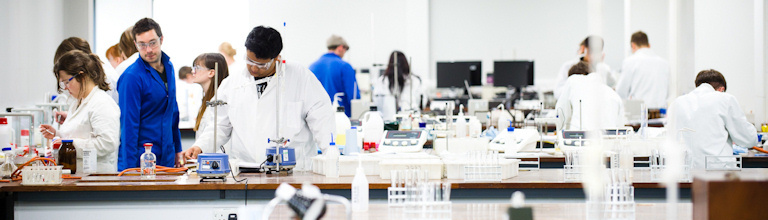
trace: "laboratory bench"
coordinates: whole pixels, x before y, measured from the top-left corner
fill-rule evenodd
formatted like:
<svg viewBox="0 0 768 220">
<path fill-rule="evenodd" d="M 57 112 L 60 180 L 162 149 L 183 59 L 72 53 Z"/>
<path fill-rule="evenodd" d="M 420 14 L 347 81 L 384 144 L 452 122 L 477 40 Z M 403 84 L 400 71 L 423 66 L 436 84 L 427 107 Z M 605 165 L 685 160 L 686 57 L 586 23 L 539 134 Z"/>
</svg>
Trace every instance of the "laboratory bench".
<svg viewBox="0 0 768 220">
<path fill-rule="evenodd" d="M 80 179 L 65 179 L 61 185 L 39 186 L 22 186 L 19 181 L 8 183 L 0 183 L 0 193 L 4 210 L 12 212 L 18 208 L 28 206 L 34 208 L 36 204 L 60 205 L 69 203 L 98 204 L 105 202 L 120 203 L 146 201 L 159 201 L 180 203 L 192 201 L 209 201 L 213 204 L 218 202 L 252 200 L 266 201 L 273 198 L 275 189 L 282 183 L 288 183 L 298 188 L 303 182 L 309 182 L 320 188 L 323 193 L 333 194 L 350 198 L 352 177 L 326 178 L 325 176 L 306 172 L 296 172 L 291 174 L 242 173 L 236 178 L 248 180 L 239 182 L 230 177 L 225 181 L 215 180 L 203 182 L 195 175 L 169 174 L 158 174 L 154 180 L 143 179 L 138 175 L 117 176 L 113 174 L 97 174 L 84 176 Z M 497 182 L 466 182 L 460 179 L 431 180 L 452 184 L 451 200 L 508 199 L 514 191 L 523 191 L 527 198 L 537 198 L 583 200 L 584 196 L 582 185 L 579 181 L 565 181 L 564 169 L 540 169 L 527 171 L 520 170 L 518 176 Z M 643 168 L 637 168 L 632 172 L 636 198 L 652 198 L 659 199 L 665 197 L 665 189 L 659 182 L 651 180 L 651 171 Z M 367 176 L 369 183 L 371 199 L 386 199 L 390 180 L 383 179 L 378 176 Z M 740 176 L 768 176 L 768 169 L 753 168 L 737 171 Z M 691 198 L 691 182 L 680 182 L 680 198 Z M 727 171 L 709 171 L 706 173 L 724 173 Z"/>
<path fill-rule="evenodd" d="M 391 219 L 496 219 L 506 219 L 507 209 L 511 205 L 504 203 L 481 203 L 477 204 L 457 203 L 453 203 L 448 214 L 415 214 L 407 212 L 404 207 L 391 207 L 385 204 L 371 204 L 367 212 L 352 212 L 352 219 L 382 220 Z M 527 204 L 532 208 L 534 219 L 539 220 L 572 219 L 586 219 L 587 211 L 585 203 L 537 203 L 535 204 Z M 656 220 L 666 218 L 667 210 L 668 207 L 666 203 L 637 203 L 634 218 L 628 218 L 626 219 L 646 220 Z M 346 219 L 344 207 L 340 205 L 333 204 L 328 206 L 328 209 L 323 219 Z M 676 205 L 677 215 L 674 219 L 683 220 L 692 219 L 692 207 L 691 203 L 679 203 Z M 281 205 L 276 207 L 270 216 L 270 219 L 289 219 L 291 215 L 288 205 Z"/>
<path fill-rule="evenodd" d="M 539 160 L 540 168 L 545 169 L 562 169 L 565 164 L 565 160 L 564 156 L 556 156 L 548 155 L 546 156 L 541 156 L 538 158 L 518 158 L 523 161 L 527 161 L 531 162 Z M 742 157 L 742 168 L 768 168 L 768 155 L 762 154 L 762 156 L 758 156 L 752 150 L 746 155 Z M 637 156 L 633 158 L 635 162 L 635 167 L 648 167 L 649 156 Z M 606 156 L 606 162 L 609 160 Z"/>
</svg>

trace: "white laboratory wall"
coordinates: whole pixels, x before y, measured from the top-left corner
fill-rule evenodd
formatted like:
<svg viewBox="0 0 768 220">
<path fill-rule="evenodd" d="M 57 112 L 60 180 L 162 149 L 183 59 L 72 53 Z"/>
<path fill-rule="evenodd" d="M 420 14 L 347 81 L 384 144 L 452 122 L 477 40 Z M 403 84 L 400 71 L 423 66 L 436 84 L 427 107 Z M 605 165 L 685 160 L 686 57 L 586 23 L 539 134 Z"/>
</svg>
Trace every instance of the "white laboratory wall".
<svg viewBox="0 0 768 220">
<path fill-rule="evenodd" d="M 218 53 L 218 47 L 223 42 L 230 42 L 237 52 L 235 56 L 236 60 L 240 60 L 245 54 L 244 41 L 252 27 L 247 26 L 249 14 L 248 1 L 244 0 L 211 1 L 203 0 L 196 0 L 186 1 L 182 4 L 173 0 L 154 0 L 154 20 L 160 24 L 164 37 L 162 49 L 170 56 L 176 70 L 184 66 L 192 66 L 193 60 L 202 53 Z"/>
<path fill-rule="evenodd" d="M 373 1 L 369 0 L 361 1 L 348 0 L 334 1 L 330 0 L 308 1 L 294 1 L 250 0 L 249 32 L 252 27 L 260 25 L 271 26 L 280 31 L 284 42 L 283 57 L 289 62 L 297 62 L 307 67 L 322 55 L 327 52 L 326 43 L 327 38 L 334 34 L 341 36 L 349 43 L 350 49 L 343 59 L 347 61 L 356 69 L 365 68 L 371 68 L 375 64 L 382 64 L 388 62 L 388 56 L 394 50 L 400 50 L 412 59 L 412 70 L 415 74 L 425 76 L 428 71 L 429 56 L 429 26 L 428 17 L 430 13 L 427 0 L 408 1 L 404 0 L 388 1 Z"/>
<path fill-rule="evenodd" d="M 1 0 L 0 5 L 0 46 L 0 66 L 4 67 L 0 74 L 4 80 L 0 80 L 0 107 L 19 107 L 30 106 L 44 101 L 45 93 L 55 93 L 56 80 L 52 73 L 54 53 L 60 42 L 67 37 L 74 36 L 90 40 L 89 28 L 91 23 L 89 13 L 93 7 L 88 0 L 59 1 L 53 0 L 17 1 L 11 0 Z"/>
<path fill-rule="evenodd" d="M 763 121 L 765 113 L 763 110 L 764 100 L 758 98 L 763 90 L 756 88 L 753 81 L 755 77 L 754 56 L 755 43 L 754 38 L 754 1 L 729 1 L 701 0 L 694 3 L 695 11 L 695 68 L 696 72 L 706 69 L 715 69 L 723 73 L 728 84 L 727 93 L 732 94 L 738 99 L 742 109 L 746 112 L 752 111 L 758 121 Z"/>
<path fill-rule="evenodd" d="M 101 57 L 104 62 L 108 62 L 106 58 L 106 50 L 110 47 L 118 43 L 123 32 L 141 18 L 148 17 L 152 17 L 152 0 L 133 0 L 129 1 L 117 0 L 94 0 L 95 12 L 90 14 L 95 14 L 94 24 L 95 30 L 95 39 L 91 43 L 95 53 Z"/>
<path fill-rule="evenodd" d="M 430 1 L 430 36 L 431 76 L 433 80 L 436 76 L 436 62 L 451 61 L 481 60 L 483 75 L 493 72 L 493 60 L 534 60 L 535 84 L 547 88 L 553 86 L 556 74 L 563 63 L 576 57 L 579 44 L 588 34 L 587 14 L 587 1 L 552 0 L 534 1 L 513 0 L 479 1 L 444 0 L 442 1 Z M 618 69 L 623 56 L 622 40 L 623 34 L 623 1 L 603 1 L 603 35 L 605 42 L 606 62 L 614 69 Z"/>
</svg>

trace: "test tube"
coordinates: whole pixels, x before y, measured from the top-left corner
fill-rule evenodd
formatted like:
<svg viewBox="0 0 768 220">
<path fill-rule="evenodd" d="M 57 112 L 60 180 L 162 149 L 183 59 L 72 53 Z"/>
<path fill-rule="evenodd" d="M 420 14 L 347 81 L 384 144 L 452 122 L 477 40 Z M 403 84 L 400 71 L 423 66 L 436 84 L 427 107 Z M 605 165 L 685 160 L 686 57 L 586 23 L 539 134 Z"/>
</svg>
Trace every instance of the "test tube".
<svg viewBox="0 0 768 220">
<path fill-rule="evenodd" d="M 442 186 L 442 201 L 449 201 L 450 199 L 451 183 L 443 183 Z"/>
</svg>

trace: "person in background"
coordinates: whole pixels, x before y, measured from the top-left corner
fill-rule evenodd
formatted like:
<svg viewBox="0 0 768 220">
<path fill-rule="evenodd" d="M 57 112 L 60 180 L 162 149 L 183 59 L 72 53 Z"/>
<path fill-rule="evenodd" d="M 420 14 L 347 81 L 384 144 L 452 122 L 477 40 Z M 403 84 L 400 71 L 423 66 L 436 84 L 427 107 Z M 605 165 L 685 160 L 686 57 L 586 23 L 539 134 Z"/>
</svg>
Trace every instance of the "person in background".
<svg viewBox="0 0 768 220">
<path fill-rule="evenodd" d="M 150 18 L 143 18 L 136 22 L 132 30 L 136 48 L 139 48 L 140 59 L 128 67 L 120 77 L 117 88 L 119 92 L 121 101 L 119 104 L 121 112 L 120 122 L 121 128 L 121 143 L 118 156 L 118 170 L 139 167 L 139 157 L 144 151 L 143 145 L 148 142 L 153 144 L 152 151 L 157 157 L 157 165 L 169 167 L 180 166 L 181 141 L 179 127 L 179 112 L 176 100 L 176 86 L 173 66 L 168 55 L 162 51 L 163 37 L 160 25 Z"/>
<path fill-rule="evenodd" d="M 236 62 L 234 57 L 237 53 L 237 51 L 233 48 L 231 44 L 227 42 L 224 42 L 220 44 L 219 49 L 219 53 L 223 55 L 225 57 L 227 65 L 229 66 Z"/>
<path fill-rule="evenodd" d="M 757 131 L 753 124 L 749 123 L 735 96 L 725 93 L 727 86 L 724 76 L 716 70 L 711 69 L 698 72 L 695 81 L 696 88 L 689 93 L 678 97 L 670 106 L 669 124 L 667 132 L 672 135 L 681 135 L 684 142 L 691 150 L 693 162 L 693 168 L 705 169 L 705 156 L 711 155 L 720 156 L 728 156 L 733 155 L 732 144 L 749 148 L 757 144 Z"/>
<path fill-rule="evenodd" d="M 193 145 L 183 152 L 186 159 L 195 159 L 199 153 L 209 153 L 226 142 L 231 141 L 231 150 L 226 152 L 232 160 L 236 159 L 242 162 L 261 164 L 267 159 L 265 153 L 267 148 L 274 145 L 266 140 L 282 137 L 290 140 L 290 146 L 295 149 L 296 171 L 311 170 L 311 157 L 317 154 L 317 148 L 324 150 L 330 144 L 332 134 L 335 130 L 335 118 L 331 103 L 321 84 L 308 69 L 297 64 L 285 62 L 279 58 L 283 47 L 283 42 L 279 32 L 271 27 L 258 26 L 253 28 L 246 39 L 246 69 L 228 76 L 221 84 L 217 92 L 218 99 L 228 103 L 218 110 L 218 123 L 214 126 L 206 126 Z M 215 144 L 213 143 L 214 128 L 218 130 Z M 281 122 L 276 123 L 278 109 Z M 279 99 L 281 106 L 274 106 Z M 199 69 L 204 71 L 209 67 L 207 67 Z M 206 123 L 213 124 L 212 119 Z M 280 133 L 275 129 L 279 126 Z"/>
<path fill-rule="evenodd" d="M 71 37 L 62 41 L 56 51 L 54 57 L 54 65 L 60 57 L 67 52 L 74 50 L 79 50 L 84 52 L 88 54 L 92 53 L 89 43 L 85 40 L 81 38 L 77 37 Z M 117 79 L 113 69 L 103 62 L 99 61 L 102 68 L 100 72 L 105 74 L 105 78 L 110 88 L 109 90 L 104 90 L 113 99 L 115 103 L 119 103 L 119 96 L 116 90 L 115 91 Z M 66 116 L 63 111 L 60 113 L 62 120 L 66 120 Z"/>
<path fill-rule="evenodd" d="M 210 110 L 206 104 L 207 102 L 212 101 L 216 91 L 214 83 L 220 85 L 223 80 L 229 76 L 228 66 L 224 65 L 227 61 L 223 55 L 216 53 L 205 53 L 200 55 L 193 61 L 192 76 L 192 82 L 200 85 L 203 89 L 203 94 L 202 101 L 199 107 L 197 114 L 195 125 L 193 129 L 196 133 L 196 139 L 198 139 L 205 129 L 207 127 L 212 126 L 213 120 L 213 110 Z M 216 63 L 219 63 L 218 72 L 215 71 Z M 205 152 L 215 152 L 215 149 L 210 149 Z M 218 81 L 215 81 L 216 75 L 218 75 Z"/>
<path fill-rule="evenodd" d="M 600 75 L 600 81 L 610 87 L 614 87 L 616 83 L 616 78 L 608 65 L 603 62 L 604 56 L 603 48 L 604 46 L 604 42 L 602 38 L 598 36 L 588 36 L 579 44 L 578 57 L 572 60 L 565 62 L 561 67 L 556 80 L 556 87 L 554 90 L 554 95 L 557 100 L 562 93 L 566 82 L 569 77 L 568 72 L 574 65 L 582 61 L 585 61 L 597 67 L 595 73 Z M 597 62 L 591 62 L 592 54 L 600 58 Z M 598 42 L 594 44 L 590 44 L 590 42 Z M 591 47 L 594 51 L 589 51 Z"/>
<path fill-rule="evenodd" d="M 622 99 L 627 100 L 634 99 L 643 100 L 648 108 L 665 108 L 667 105 L 667 101 L 670 72 L 670 68 L 669 63 L 656 54 L 651 50 L 647 35 L 643 31 L 638 31 L 631 35 L 631 46 L 633 54 L 624 60 L 621 71 L 621 77 L 616 87 L 616 91 Z"/>
<path fill-rule="evenodd" d="M 327 46 L 328 52 L 322 56 L 316 61 L 309 68 L 317 78 L 321 82 L 331 101 L 337 93 L 343 93 L 340 106 L 345 107 L 345 114 L 350 118 L 351 112 L 351 99 L 360 99 L 359 89 L 356 82 L 355 71 L 350 64 L 342 60 L 344 56 L 349 49 L 347 42 L 340 36 L 332 35 L 327 41 Z"/>
<path fill-rule="evenodd" d="M 179 109 L 179 118 L 181 124 L 180 128 L 192 128 L 193 124 L 193 118 L 198 112 L 198 107 L 203 96 L 202 95 L 203 91 L 200 86 L 194 83 L 194 77 L 192 73 L 193 68 L 188 66 L 184 66 L 179 69 L 178 80 L 176 84 L 176 98 Z"/>
<path fill-rule="evenodd" d="M 227 42 L 224 42 L 220 44 L 219 49 L 219 53 L 225 57 L 228 68 L 228 70 L 233 71 L 244 71 L 246 67 L 244 63 L 240 62 L 235 59 L 235 55 L 237 54 L 237 51 L 233 48 L 231 44 Z"/>
<path fill-rule="evenodd" d="M 140 55 L 139 56 L 138 50 L 135 44 L 134 35 L 132 32 L 134 26 L 131 26 L 122 33 L 118 44 L 118 48 L 120 53 L 123 60 L 115 69 L 118 79 L 126 69 L 137 61 Z"/>
<path fill-rule="evenodd" d="M 584 130 L 586 131 L 613 128 L 619 128 L 624 127 L 626 120 L 624 116 L 623 102 L 615 91 L 603 83 L 601 80 L 604 76 L 594 73 L 588 62 L 582 61 L 573 66 L 569 71 L 569 76 L 563 89 L 563 93 L 556 103 L 556 111 L 559 119 L 557 123 L 558 127 L 568 130 Z"/>
<path fill-rule="evenodd" d="M 117 67 L 124 59 L 122 55 L 120 53 L 118 46 L 118 44 L 116 44 L 112 46 L 107 50 L 105 55 L 110 63 L 113 69 Z"/>
<path fill-rule="evenodd" d="M 373 86 L 373 95 L 374 102 L 383 114 L 385 119 L 393 117 L 397 110 L 394 106 L 395 102 L 389 101 L 385 101 L 385 99 L 395 100 L 394 95 L 398 94 L 399 100 L 396 101 L 401 110 L 420 110 L 423 103 L 427 102 L 422 96 L 422 83 L 421 78 L 411 73 L 410 66 L 407 57 L 401 51 L 394 51 L 390 54 L 388 65 L 383 75 L 372 82 Z M 395 69 L 397 69 L 397 82 L 395 82 Z M 397 64 L 395 67 L 395 57 L 397 57 Z"/>
<path fill-rule="evenodd" d="M 70 105 L 68 112 L 68 119 L 57 129 L 50 125 L 40 125 L 40 131 L 46 139 L 61 137 L 55 141 L 60 143 L 62 139 L 72 139 L 76 149 L 95 149 L 97 156 L 97 172 L 102 173 L 113 173 L 117 171 L 117 151 L 120 141 L 120 110 L 117 105 L 107 93 L 110 89 L 103 71 L 102 64 L 97 55 L 78 50 L 71 50 L 58 57 L 53 69 L 54 76 L 58 79 L 57 91 L 67 90 L 72 97 L 68 101 Z"/>
</svg>

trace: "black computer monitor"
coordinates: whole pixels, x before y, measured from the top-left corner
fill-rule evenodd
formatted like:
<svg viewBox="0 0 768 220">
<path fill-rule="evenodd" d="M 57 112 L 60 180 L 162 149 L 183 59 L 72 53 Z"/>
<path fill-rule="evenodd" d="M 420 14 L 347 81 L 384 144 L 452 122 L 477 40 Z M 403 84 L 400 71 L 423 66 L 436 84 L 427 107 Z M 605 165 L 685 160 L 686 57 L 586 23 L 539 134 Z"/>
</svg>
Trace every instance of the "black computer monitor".
<svg viewBox="0 0 768 220">
<path fill-rule="evenodd" d="M 482 77 L 481 61 L 464 61 L 460 62 L 437 62 L 437 88 L 465 87 L 464 81 L 466 80 L 471 85 L 482 85 L 481 79 Z"/>
<path fill-rule="evenodd" d="M 494 86 L 513 87 L 518 88 L 534 84 L 534 61 L 495 61 L 494 65 L 493 82 Z"/>
</svg>

